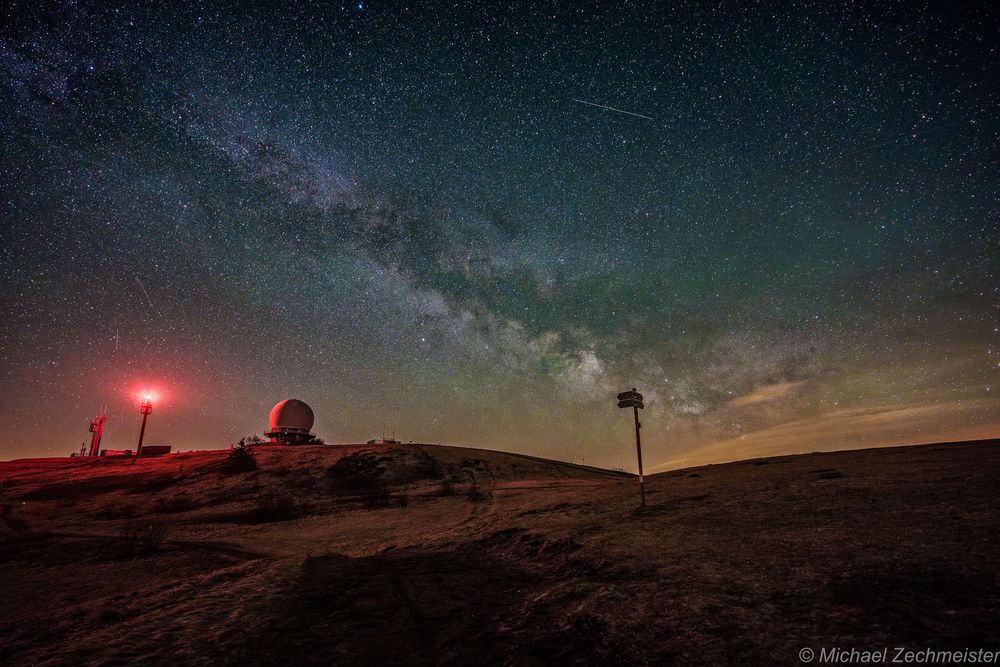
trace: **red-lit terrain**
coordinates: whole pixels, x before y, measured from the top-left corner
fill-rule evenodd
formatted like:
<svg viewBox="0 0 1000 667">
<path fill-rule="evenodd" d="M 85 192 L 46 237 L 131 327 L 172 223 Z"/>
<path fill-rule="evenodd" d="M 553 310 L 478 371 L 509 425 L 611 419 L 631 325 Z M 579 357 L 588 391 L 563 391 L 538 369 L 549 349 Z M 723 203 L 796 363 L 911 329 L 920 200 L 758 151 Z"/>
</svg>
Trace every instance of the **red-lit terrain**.
<svg viewBox="0 0 1000 667">
<path fill-rule="evenodd" d="M 649 509 L 638 512 L 636 480 L 615 473 L 497 452 L 430 446 L 259 448 L 256 472 L 225 470 L 226 452 L 189 453 L 148 460 L 30 460 L 0 463 L 0 661 L 9 664 L 527 664 L 797 664 L 801 646 L 1000 648 L 1000 440 L 772 458 L 669 472 L 648 478 Z"/>
</svg>

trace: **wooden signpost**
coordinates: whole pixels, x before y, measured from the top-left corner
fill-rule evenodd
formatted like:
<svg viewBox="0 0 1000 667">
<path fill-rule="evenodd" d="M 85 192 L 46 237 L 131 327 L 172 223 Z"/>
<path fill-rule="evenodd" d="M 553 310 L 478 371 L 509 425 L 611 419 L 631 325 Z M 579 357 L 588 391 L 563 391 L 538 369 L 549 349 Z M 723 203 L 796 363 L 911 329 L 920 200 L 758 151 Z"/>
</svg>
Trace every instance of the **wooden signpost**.
<svg viewBox="0 0 1000 667">
<path fill-rule="evenodd" d="M 640 432 L 641 424 L 638 417 L 638 410 L 644 408 L 643 401 L 643 396 L 634 388 L 630 391 L 622 392 L 617 395 L 619 408 L 633 408 L 634 416 L 635 432 L 638 462 L 638 471 L 641 503 L 641 507 L 646 507 L 642 461 Z"/>
</svg>

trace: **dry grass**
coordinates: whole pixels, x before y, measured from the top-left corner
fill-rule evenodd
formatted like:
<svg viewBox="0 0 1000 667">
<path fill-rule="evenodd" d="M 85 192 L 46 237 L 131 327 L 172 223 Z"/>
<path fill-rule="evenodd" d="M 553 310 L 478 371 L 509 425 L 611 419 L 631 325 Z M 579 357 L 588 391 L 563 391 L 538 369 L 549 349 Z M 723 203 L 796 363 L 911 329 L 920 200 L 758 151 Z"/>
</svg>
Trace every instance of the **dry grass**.
<svg viewBox="0 0 1000 667">
<path fill-rule="evenodd" d="M 274 664 L 288 661 L 331 664 L 795 664 L 801 646 L 997 647 L 1000 625 L 1000 443 L 990 442 L 785 457 L 670 472 L 648 478 L 649 508 L 639 511 L 634 479 L 568 465 L 491 452 L 439 446 L 256 448 L 258 469 L 231 476 L 219 467 L 227 452 L 209 452 L 132 462 L 50 460 L 0 463 L 0 606 L 0 663 Z"/>
</svg>

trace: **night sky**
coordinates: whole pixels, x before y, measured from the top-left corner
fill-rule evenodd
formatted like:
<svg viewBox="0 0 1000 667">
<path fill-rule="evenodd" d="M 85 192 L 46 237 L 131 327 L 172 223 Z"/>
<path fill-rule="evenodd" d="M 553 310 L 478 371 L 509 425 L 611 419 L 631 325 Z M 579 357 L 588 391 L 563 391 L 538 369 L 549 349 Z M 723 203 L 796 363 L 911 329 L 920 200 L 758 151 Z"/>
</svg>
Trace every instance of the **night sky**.
<svg viewBox="0 0 1000 667">
<path fill-rule="evenodd" d="M 5 325 L 0 333 L 1 458 L 66 455 L 78 448 L 102 402 L 110 407 L 105 447 L 133 448 L 140 422 L 133 396 L 145 386 L 158 394 L 145 443 L 216 449 L 265 428 L 268 410 L 279 399 L 301 397 L 318 413 L 315 431 L 329 442 L 356 442 L 394 431 L 399 439 L 486 447 L 634 469 L 631 412 L 615 408 L 614 394 L 634 386 L 645 394 L 644 449 L 646 469 L 771 454 L 1000 435 L 1000 4 L 787 2 L 415 3 L 373 1 L 360 3 L 136 3 L 4 3 L 0 37 L 0 272 Z"/>
</svg>

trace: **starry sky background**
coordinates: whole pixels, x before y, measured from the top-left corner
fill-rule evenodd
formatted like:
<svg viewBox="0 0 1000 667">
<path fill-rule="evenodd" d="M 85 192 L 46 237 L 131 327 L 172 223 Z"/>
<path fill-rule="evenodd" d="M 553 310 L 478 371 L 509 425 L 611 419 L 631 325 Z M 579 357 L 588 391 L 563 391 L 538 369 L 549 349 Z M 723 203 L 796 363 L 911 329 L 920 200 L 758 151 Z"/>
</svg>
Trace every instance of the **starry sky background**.
<svg viewBox="0 0 1000 667">
<path fill-rule="evenodd" d="M 0 32 L 0 272 L 6 325 L 0 331 L 0 406 L 6 419 L 0 457 L 65 455 L 90 438 L 86 426 L 103 402 L 110 408 L 105 447 L 133 447 L 140 423 L 133 396 L 144 386 L 158 394 L 146 441 L 183 449 L 219 447 L 264 428 L 271 404 L 294 395 L 315 407 L 317 433 L 329 442 L 356 442 L 394 431 L 401 439 L 495 448 L 614 467 L 635 468 L 630 413 L 615 407 L 614 394 L 635 385 L 646 395 L 643 435 L 647 469 L 780 453 L 1000 435 L 998 326 L 1000 254 L 1000 10 L 996 3 L 828 2 L 410 3 L 373 1 L 362 3 L 5 3 Z M 614 106 L 648 119 L 575 102 Z"/>
</svg>

